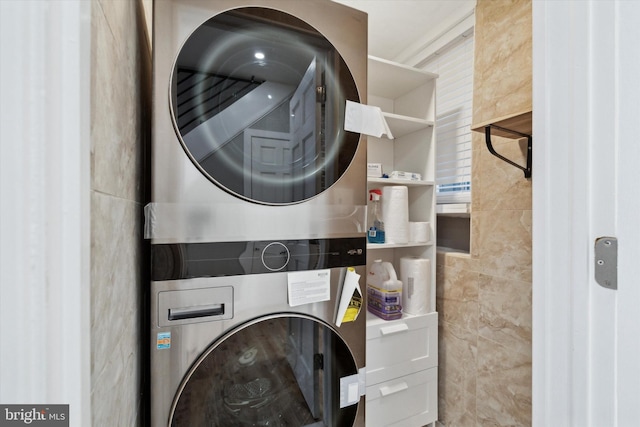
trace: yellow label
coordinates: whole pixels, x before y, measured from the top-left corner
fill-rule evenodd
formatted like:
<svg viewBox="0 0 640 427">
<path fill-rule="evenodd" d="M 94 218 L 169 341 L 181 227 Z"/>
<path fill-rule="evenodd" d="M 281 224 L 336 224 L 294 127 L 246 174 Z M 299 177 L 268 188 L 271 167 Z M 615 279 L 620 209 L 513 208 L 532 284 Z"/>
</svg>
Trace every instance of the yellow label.
<svg viewBox="0 0 640 427">
<path fill-rule="evenodd" d="M 349 305 L 347 309 L 343 318 L 343 322 L 351 322 L 355 321 L 357 317 L 361 310 L 362 304 L 362 297 L 358 291 L 356 290 L 350 300 Z"/>
</svg>

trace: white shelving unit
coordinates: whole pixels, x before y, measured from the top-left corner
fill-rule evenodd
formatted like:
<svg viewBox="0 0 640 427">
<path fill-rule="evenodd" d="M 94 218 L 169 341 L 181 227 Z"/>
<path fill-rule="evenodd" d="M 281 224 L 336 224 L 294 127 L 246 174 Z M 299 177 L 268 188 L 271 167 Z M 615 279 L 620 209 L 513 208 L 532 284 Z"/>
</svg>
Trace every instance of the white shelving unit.
<svg viewBox="0 0 640 427">
<path fill-rule="evenodd" d="M 391 426 L 420 427 L 437 421 L 437 369 L 438 362 L 437 315 L 435 308 L 436 205 L 435 197 L 435 82 L 437 75 L 371 56 L 368 62 L 368 104 L 380 107 L 395 139 L 368 137 L 368 163 L 381 163 L 384 174 L 390 174 L 393 170 L 420 173 L 422 181 L 414 181 L 380 178 L 368 178 L 368 189 L 381 188 L 386 185 L 405 185 L 409 189 L 409 221 L 425 221 L 431 224 L 430 241 L 426 243 L 392 244 L 367 244 L 367 269 L 376 258 L 391 262 L 400 278 L 400 259 L 405 256 L 415 256 L 431 260 L 431 292 L 428 313 L 419 315 L 404 315 L 401 319 L 387 321 L 367 312 L 367 390 L 366 427 Z"/>
</svg>

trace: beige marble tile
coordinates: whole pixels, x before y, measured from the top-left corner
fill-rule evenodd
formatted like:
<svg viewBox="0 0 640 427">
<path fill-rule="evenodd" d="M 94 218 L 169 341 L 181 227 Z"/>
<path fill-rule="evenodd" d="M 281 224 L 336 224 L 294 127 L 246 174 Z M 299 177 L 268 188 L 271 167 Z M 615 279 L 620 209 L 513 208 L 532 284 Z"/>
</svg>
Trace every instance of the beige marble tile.
<svg viewBox="0 0 640 427">
<path fill-rule="evenodd" d="M 531 283 L 483 275 L 480 279 L 479 290 L 479 326 L 478 332 L 479 336 L 500 344 L 509 349 L 531 356 L 532 335 L 532 302 Z"/>
<path fill-rule="evenodd" d="M 531 211 L 507 210 L 503 211 L 483 211 L 474 213 L 472 220 L 473 231 L 476 241 L 475 249 L 477 249 L 481 267 L 481 272 L 489 275 L 527 282 L 531 282 L 532 272 L 532 260 Z"/>
<path fill-rule="evenodd" d="M 479 313 L 479 306 L 477 300 L 469 300 L 465 301 L 441 298 L 437 298 L 436 301 L 440 321 L 449 323 L 465 329 L 474 331 L 474 333 L 477 333 Z"/>
<path fill-rule="evenodd" d="M 457 384 L 467 393 L 471 395 L 475 395 L 476 389 L 476 379 L 477 335 L 476 331 L 467 329 L 451 323 L 441 321 L 439 324 L 439 334 L 442 340 L 439 346 L 438 353 L 439 373 L 439 380 L 447 381 L 451 381 Z"/>
<path fill-rule="evenodd" d="M 474 78 L 473 123 L 486 122 L 496 118 L 519 112 L 531 111 L 532 105 L 532 27 L 531 0 L 478 0 L 476 8 Z"/>
<path fill-rule="evenodd" d="M 141 363 L 142 351 L 140 343 L 145 341 L 141 328 L 141 278 L 145 267 L 142 263 L 141 214 L 142 208 L 140 204 L 93 191 L 91 199 L 91 337 L 91 383 L 92 417 L 101 425 L 134 425 L 139 413 Z"/>
<path fill-rule="evenodd" d="M 494 342 L 480 337 L 478 341 L 477 413 L 478 425 L 487 426 L 531 426 L 531 357 L 521 353 L 513 351 Z"/>
<path fill-rule="evenodd" d="M 457 427 L 474 426 L 476 418 L 475 403 L 475 395 L 470 395 L 463 390 L 458 383 L 450 381 L 441 381 L 439 385 L 438 395 L 439 399 L 438 417 L 443 426 L 450 427 Z"/>
<path fill-rule="evenodd" d="M 142 128 L 142 102 L 140 81 L 142 72 L 139 37 L 136 2 L 112 1 L 94 2 L 92 9 L 92 51 L 97 53 L 92 55 L 91 92 L 91 151 L 92 189 L 131 200 L 141 200 L 143 146 L 141 142 Z"/>
<path fill-rule="evenodd" d="M 150 61 L 149 44 L 144 33 L 142 4 L 138 1 L 101 1 L 92 2 L 91 37 L 92 58 L 91 63 L 91 189 L 91 384 L 92 419 L 94 425 L 142 425 L 141 414 L 142 343 L 147 341 L 141 326 L 143 277 L 146 277 L 147 262 L 143 259 L 142 216 L 144 148 L 149 136 Z"/>
<path fill-rule="evenodd" d="M 473 187 L 474 200 L 473 211 L 477 212 L 487 210 L 531 210 L 532 204 L 531 197 L 532 181 L 524 177 L 523 171 L 507 163 L 491 154 L 487 148 L 483 137 L 479 134 L 474 134 L 474 140 L 481 139 L 481 141 L 476 141 L 481 147 L 473 160 L 473 166 L 476 171 Z M 522 166 L 526 166 L 526 156 L 527 148 L 526 139 L 521 141 L 497 137 L 492 137 L 493 147 L 498 153 Z M 475 194 L 476 190 L 479 194 Z"/>
<path fill-rule="evenodd" d="M 477 301 L 478 295 L 478 273 L 473 272 L 464 268 L 449 266 L 448 265 L 444 267 L 444 279 L 441 283 L 442 292 L 441 297 L 447 299 L 462 301 Z"/>
</svg>

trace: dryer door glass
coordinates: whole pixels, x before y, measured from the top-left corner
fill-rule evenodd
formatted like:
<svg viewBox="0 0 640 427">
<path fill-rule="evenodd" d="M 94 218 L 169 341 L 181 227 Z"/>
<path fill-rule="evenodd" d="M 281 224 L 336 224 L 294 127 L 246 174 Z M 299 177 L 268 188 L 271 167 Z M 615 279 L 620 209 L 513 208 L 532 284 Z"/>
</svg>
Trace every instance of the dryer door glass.
<svg viewBox="0 0 640 427">
<path fill-rule="evenodd" d="M 182 47 L 176 60 L 171 81 L 170 100 L 175 129 L 184 148 L 193 162 L 207 178 L 228 192 L 244 199 L 263 204 L 292 204 L 310 199 L 333 185 L 346 171 L 356 152 L 360 135 L 344 130 L 344 113 L 346 100 L 360 102 L 356 84 L 344 60 L 328 39 L 303 21 L 287 13 L 265 8 L 240 8 L 221 13 L 208 20 L 192 33 Z"/>
<path fill-rule="evenodd" d="M 295 316 L 272 317 L 252 322 L 230 333 L 214 344 L 199 358 L 183 381 L 171 411 L 171 427 L 221 426 L 352 426 L 355 421 L 359 398 L 356 364 L 347 346 L 334 330 L 314 319 Z M 350 393 L 355 402 L 346 402 Z"/>
</svg>

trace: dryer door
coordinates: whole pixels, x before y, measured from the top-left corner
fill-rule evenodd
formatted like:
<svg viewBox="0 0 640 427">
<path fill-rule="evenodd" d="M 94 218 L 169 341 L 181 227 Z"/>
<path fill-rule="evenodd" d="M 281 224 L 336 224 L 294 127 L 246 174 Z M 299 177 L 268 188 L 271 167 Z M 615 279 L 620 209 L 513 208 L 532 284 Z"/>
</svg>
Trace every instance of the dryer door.
<svg viewBox="0 0 640 427">
<path fill-rule="evenodd" d="M 185 378 L 174 401 L 170 417 L 170 426 L 222 426 L 354 426 L 360 397 L 358 375 L 355 361 L 348 347 L 334 330 L 316 319 L 292 314 L 265 317 L 251 322 L 232 331 L 216 342 L 199 358 Z"/>
<path fill-rule="evenodd" d="M 207 178 L 231 194 L 256 203 L 276 205 L 298 203 L 314 197 L 330 187 L 345 173 L 356 153 L 360 134 L 344 131 L 344 113 L 346 100 L 360 102 L 355 81 L 341 55 L 328 39 L 302 20 L 284 12 L 268 8 L 246 7 L 226 11 L 207 20 L 190 35 L 180 50 L 173 69 L 170 90 L 170 104 L 176 133 L 190 159 Z"/>
</svg>

